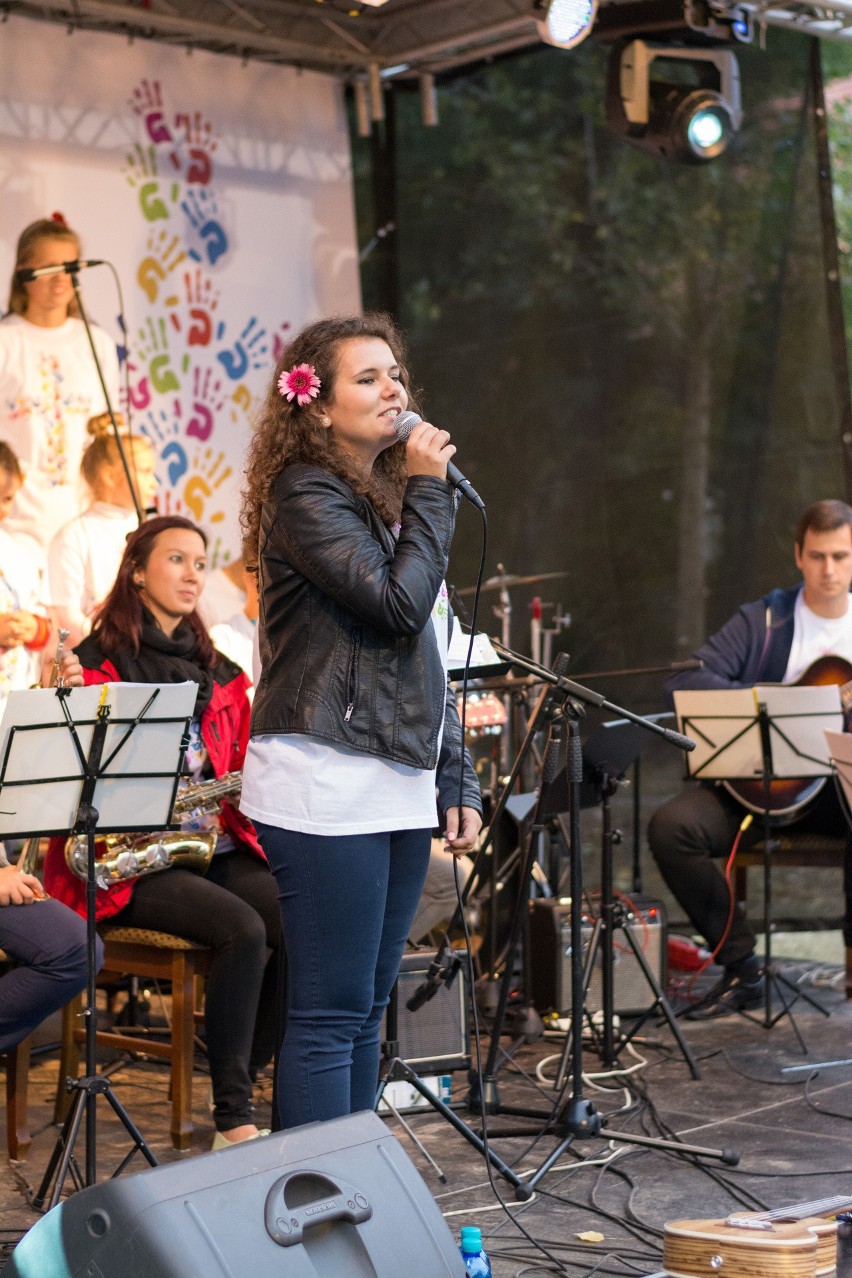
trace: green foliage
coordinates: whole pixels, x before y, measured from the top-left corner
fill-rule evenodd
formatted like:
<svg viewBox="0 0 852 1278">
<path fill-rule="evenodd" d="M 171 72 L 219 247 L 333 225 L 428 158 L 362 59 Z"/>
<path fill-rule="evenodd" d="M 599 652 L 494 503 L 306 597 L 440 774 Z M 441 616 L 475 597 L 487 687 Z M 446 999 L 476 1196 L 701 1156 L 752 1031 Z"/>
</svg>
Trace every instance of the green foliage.
<svg viewBox="0 0 852 1278">
<path fill-rule="evenodd" d="M 580 664 L 627 664 L 672 656 L 684 617 L 693 626 L 720 622 L 735 603 L 795 576 L 789 567 L 789 530 L 801 505 L 836 489 L 838 447 L 823 298 L 812 123 L 802 111 L 809 43 L 800 37 L 772 31 L 768 50 L 738 47 L 746 115 L 742 130 L 722 160 L 700 167 L 677 166 L 633 148 L 607 130 L 604 111 L 606 53 L 590 41 L 568 54 L 545 47 L 457 77 L 439 88 L 439 127 L 423 128 L 416 94 L 396 94 L 399 316 L 409 334 L 417 379 L 428 388 L 428 413 L 452 427 L 467 471 L 490 504 L 491 554 L 517 573 L 568 569 L 566 595 L 575 619 L 569 646 Z M 365 144 L 355 144 L 362 243 L 373 233 Z M 456 540 L 452 570 L 457 584 L 473 582 L 478 538 L 465 534 Z M 376 264 L 368 259 L 363 276 L 365 303 L 375 302 Z M 521 647 L 525 612 L 519 600 L 517 640 Z"/>
</svg>

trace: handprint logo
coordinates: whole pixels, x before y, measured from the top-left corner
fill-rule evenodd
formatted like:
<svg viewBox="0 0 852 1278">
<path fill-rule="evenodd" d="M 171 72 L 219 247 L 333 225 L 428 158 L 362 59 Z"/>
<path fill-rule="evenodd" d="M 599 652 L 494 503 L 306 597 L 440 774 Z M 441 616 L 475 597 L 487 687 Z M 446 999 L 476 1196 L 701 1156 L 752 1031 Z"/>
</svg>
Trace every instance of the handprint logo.
<svg viewBox="0 0 852 1278">
<path fill-rule="evenodd" d="M 273 363 L 277 363 L 290 337 L 291 323 L 288 321 L 282 321 L 272 335 L 272 359 Z"/>
<path fill-rule="evenodd" d="M 199 112 L 180 113 L 175 116 L 175 131 L 180 134 L 177 147 L 170 157 L 174 167 L 180 171 L 188 184 L 208 185 L 212 177 L 212 155 L 217 145 L 210 122 Z"/>
<path fill-rule="evenodd" d="M 206 442 L 212 433 L 215 415 L 224 408 L 224 399 L 221 381 L 216 377 L 213 369 L 197 367 L 193 370 L 192 396 L 186 407 L 187 422 L 186 435 L 197 439 L 202 442 Z M 178 411 L 182 412 L 183 406 L 179 404 Z"/>
<path fill-rule="evenodd" d="M 161 491 L 174 487 L 187 472 L 188 467 L 187 453 L 179 437 L 181 428 L 178 413 L 173 418 L 164 410 L 152 411 L 148 412 L 140 422 L 140 430 L 151 442 L 158 457 L 155 470 Z"/>
<path fill-rule="evenodd" d="M 244 423 L 250 419 L 254 402 L 252 394 L 247 385 L 241 382 L 234 391 L 231 397 L 231 401 L 234 406 L 231 410 L 231 420 L 235 423 Z"/>
<path fill-rule="evenodd" d="M 153 145 L 143 146 L 136 142 L 131 152 L 127 154 L 123 171 L 129 184 L 138 190 L 140 208 L 145 219 L 149 221 L 169 219 L 171 212 L 171 208 L 177 203 L 180 192 L 179 182 L 163 183 L 159 182 L 155 149 Z"/>
<path fill-rule="evenodd" d="M 160 82 L 143 79 L 133 91 L 129 100 L 129 104 L 135 113 L 143 118 L 147 134 L 153 144 L 171 143 L 172 135 L 165 118 Z"/>
<path fill-rule="evenodd" d="M 207 190 L 194 188 L 188 192 L 180 205 L 189 223 L 187 242 L 191 245 L 188 250 L 190 257 L 199 262 L 206 262 L 212 266 L 229 250 L 229 240 L 219 218 L 218 206 L 214 195 Z"/>
<path fill-rule="evenodd" d="M 137 271 L 137 280 L 150 302 L 154 303 L 158 299 L 161 284 L 166 280 L 167 276 L 187 259 L 178 237 L 164 230 L 150 232 L 147 244 L 147 253 Z M 165 305 L 176 305 L 178 301 L 177 295 L 165 299 Z"/>
<path fill-rule="evenodd" d="M 261 326 L 257 317 L 252 316 L 245 324 L 238 338 L 232 347 L 219 351 L 216 356 L 230 379 L 236 381 L 241 380 L 249 369 L 261 369 L 267 364 L 268 346 L 266 329 Z M 217 331 L 217 339 L 221 339 L 225 332 L 225 324 L 221 323 Z"/>
<path fill-rule="evenodd" d="M 195 521 L 210 524 L 222 522 L 225 517 L 225 511 L 220 506 L 209 513 L 212 504 L 215 508 L 217 502 L 221 502 L 223 496 L 216 491 L 232 476 L 233 471 L 222 451 L 215 453 L 212 448 L 196 451 L 192 459 L 191 466 L 192 472 L 183 490 L 183 501 Z"/>
<path fill-rule="evenodd" d="M 218 306 L 220 298 L 219 291 L 199 266 L 183 276 L 188 315 L 175 311 L 170 317 L 170 321 L 175 330 L 180 333 L 185 333 L 188 346 L 208 346 L 213 334 L 213 314 Z"/>
<path fill-rule="evenodd" d="M 138 331 L 137 351 L 140 357 L 148 362 L 148 372 L 153 389 L 158 395 L 180 390 L 180 381 L 172 365 L 172 358 L 169 348 L 165 317 L 149 317 Z M 189 366 L 189 354 L 184 354 L 179 363 L 179 368 L 182 373 L 187 373 Z"/>
</svg>

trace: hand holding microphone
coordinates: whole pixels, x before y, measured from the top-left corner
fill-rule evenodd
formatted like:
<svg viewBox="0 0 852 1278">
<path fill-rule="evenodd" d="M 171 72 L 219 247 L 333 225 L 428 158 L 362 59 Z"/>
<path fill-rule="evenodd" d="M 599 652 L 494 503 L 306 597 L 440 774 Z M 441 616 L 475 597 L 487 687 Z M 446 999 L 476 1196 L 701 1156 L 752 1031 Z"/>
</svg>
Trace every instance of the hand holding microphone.
<svg viewBox="0 0 852 1278">
<path fill-rule="evenodd" d="M 455 453 L 455 446 L 449 443 L 449 434 L 425 422 L 414 411 L 403 411 L 395 418 L 394 431 L 398 439 L 409 444 L 409 474 L 433 474 L 443 478 L 445 473 L 448 482 L 480 510 L 484 511 L 485 507 L 483 500 L 455 464 L 449 460 Z M 411 470 L 412 459 L 415 465 L 422 464 L 431 468 Z"/>
</svg>

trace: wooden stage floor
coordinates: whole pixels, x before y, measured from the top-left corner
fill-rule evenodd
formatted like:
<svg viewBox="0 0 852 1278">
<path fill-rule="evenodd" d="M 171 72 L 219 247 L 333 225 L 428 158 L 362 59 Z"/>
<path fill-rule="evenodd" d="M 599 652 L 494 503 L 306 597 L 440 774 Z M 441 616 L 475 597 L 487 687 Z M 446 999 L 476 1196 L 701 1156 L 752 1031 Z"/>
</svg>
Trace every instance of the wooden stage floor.
<svg viewBox="0 0 852 1278">
<path fill-rule="evenodd" d="M 852 1054 L 852 1004 L 843 1001 L 838 969 L 798 962 L 784 969 L 824 1002 L 830 1017 L 798 1002 L 794 1014 L 809 1051 L 804 1057 L 787 1019 L 770 1029 L 738 1015 L 708 1022 L 680 1022 L 703 1076 L 693 1081 L 668 1029 L 652 1026 L 635 1046 L 620 1055 L 620 1075 L 602 1079 L 597 1055 L 586 1051 L 584 1094 L 608 1120 L 610 1131 L 676 1134 L 682 1141 L 739 1153 L 738 1166 L 596 1139 L 574 1141 L 528 1203 L 516 1203 L 510 1186 L 497 1176 L 499 1190 L 522 1227 L 565 1266 L 560 1272 L 528 1241 L 498 1205 L 478 1153 L 430 1110 L 408 1120 L 445 1173 L 447 1184 L 441 1183 L 393 1117 L 387 1123 L 412 1159 L 455 1233 L 463 1223 L 481 1224 L 495 1278 L 546 1273 L 648 1275 L 662 1269 L 661 1228 L 673 1218 L 720 1218 L 737 1208 L 777 1207 L 852 1192 L 852 1063 L 813 1069 L 820 1062 L 846 1061 Z M 195 1075 L 193 1148 L 183 1155 L 170 1148 L 167 1072 L 163 1066 L 143 1062 L 122 1065 L 112 1077 L 116 1091 L 162 1163 L 187 1160 L 209 1148 L 214 1129 L 207 1109 L 208 1083 L 202 1071 Z M 37 1218 L 26 1202 L 25 1188 L 39 1182 L 56 1136 L 50 1121 L 58 1068 L 55 1053 L 37 1058 L 31 1074 L 31 1128 L 35 1136 L 28 1161 L 0 1168 L 0 1235 L 5 1253 Z M 551 1085 L 535 1076 L 551 1077 L 564 1040 L 560 1036 L 524 1046 L 497 1071 L 500 1102 L 550 1111 L 557 1099 Z M 533 1135 L 504 1135 L 519 1122 L 504 1115 L 489 1119 L 494 1148 L 522 1174 L 536 1170 L 555 1146 L 538 1121 Z M 125 1156 L 127 1140 L 110 1110 L 99 1108 L 99 1172 L 104 1175 Z M 268 1122 L 272 1082 L 265 1077 L 257 1091 L 259 1120 Z M 453 1085 L 454 1100 L 464 1096 L 465 1077 L 457 1072 Z M 811 1065 L 805 1072 L 784 1074 L 784 1066 Z M 144 1166 L 138 1157 L 125 1175 Z M 584 1233 L 599 1235 L 599 1241 L 583 1241 Z"/>
</svg>

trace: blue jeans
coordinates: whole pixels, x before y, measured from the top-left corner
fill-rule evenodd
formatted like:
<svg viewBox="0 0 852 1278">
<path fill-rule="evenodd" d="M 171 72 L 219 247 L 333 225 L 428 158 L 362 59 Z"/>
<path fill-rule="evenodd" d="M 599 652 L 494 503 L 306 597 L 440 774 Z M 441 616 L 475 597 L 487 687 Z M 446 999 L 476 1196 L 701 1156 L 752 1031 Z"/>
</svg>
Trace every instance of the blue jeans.
<svg viewBox="0 0 852 1278">
<path fill-rule="evenodd" d="M 430 829 L 334 837 L 303 834 L 253 822 L 277 883 L 288 966 L 288 1002 L 286 1027 L 277 1083 L 279 1117 L 285 1128 L 373 1108 L 378 1080 L 380 1026 L 423 886 L 429 859 Z"/>
<path fill-rule="evenodd" d="M 0 980 L 0 1052 L 10 1051 L 52 1013 L 62 1007 L 85 987 L 87 978 L 86 922 L 69 908 L 56 900 L 45 900 L 26 905 L 9 905 L 0 907 L 0 947 L 19 964 Z M 97 966 L 103 962 L 103 945 L 97 940 Z"/>
</svg>

